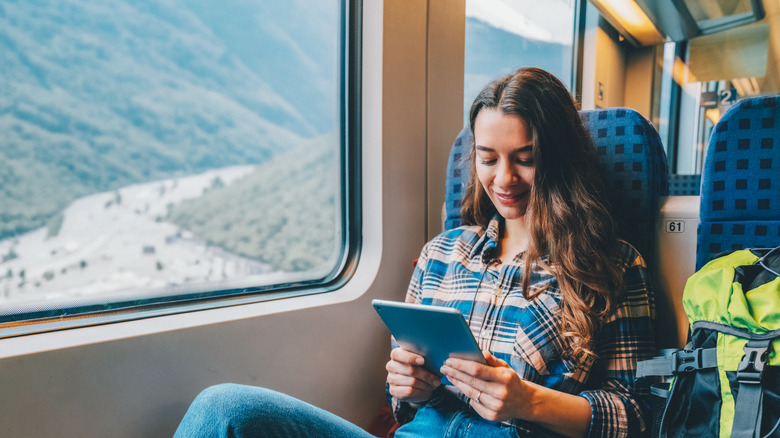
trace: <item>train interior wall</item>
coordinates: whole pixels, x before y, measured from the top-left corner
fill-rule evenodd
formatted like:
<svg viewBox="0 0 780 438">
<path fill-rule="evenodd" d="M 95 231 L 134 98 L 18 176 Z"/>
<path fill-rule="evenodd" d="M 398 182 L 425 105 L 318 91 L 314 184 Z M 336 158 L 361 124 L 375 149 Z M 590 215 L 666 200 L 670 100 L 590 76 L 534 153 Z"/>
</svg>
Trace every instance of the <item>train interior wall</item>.
<svg viewBox="0 0 780 438">
<path fill-rule="evenodd" d="M 426 82 L 429 70 L 427 45 L 428 7 L 435 2 L 419 0 L 406 2 L 365 1 L 363 26 L 362 125 L 362 180 L 363 242 L 354 277 L 342 288 L 334 292 L 191 313 L 0 340 L 0 436 L 121 437 L 152 437 L 171 436 L 193 397 L 205 387 L 225 381 L 270 387 L 294 395 L 366 427 L 384 403 L 385 364 L 389 349 L 389 335 L 371 307 L 371 298 L 403 299 L 413 264 L 427 237 L 426 152 L 429 112 Z M 458 112 L 454 119 L 459 126 L 463 116 Z"/>
<path fill-rule="evenodd" d="M 463 49 L 450 41 L 462 41 L 463 7 L 454 7 L 450 0 L 413 0 L 405 2 L 364 2 L 362 168 L 363 245 L 355 276 L 345 287 L 335 292 L 179 315 L 0 340 L 0 436 L 170 437 L 192 398 L 207 386 L 228 381 L 269 387 L 294 395 L 366 427 L 383 403 L 388 334 L 369 305 L 372 298 L 402 299 L 412 270 L 412 262 L 427 239 L 438 232 L 446 156 L 461 123 Z M 666 344 L 676 344 L 683 338 L 680 314 L 674 303 L 693 269 L 698 197 L 665 199 L 657 221 L 659 231 L 655 288 L 670 299 L 659 299 L 659 316 L 669 329 L 660 335 Z M 627 55 L 615 40 L 590 28 L 587 37 L 600 41 L 595 50 L 587 49 L 583 81 L 583 107 L 632 105 L 643 114 L 651 108 L 648 96 L 639 93 L 653 77 L 647 67 L 652 54 L 638 52 Z M 685 221 L 684 233 L 660 233 L 668 220 Z M 596 103 L 600 82 L 605 96 Z"/>
</svg>

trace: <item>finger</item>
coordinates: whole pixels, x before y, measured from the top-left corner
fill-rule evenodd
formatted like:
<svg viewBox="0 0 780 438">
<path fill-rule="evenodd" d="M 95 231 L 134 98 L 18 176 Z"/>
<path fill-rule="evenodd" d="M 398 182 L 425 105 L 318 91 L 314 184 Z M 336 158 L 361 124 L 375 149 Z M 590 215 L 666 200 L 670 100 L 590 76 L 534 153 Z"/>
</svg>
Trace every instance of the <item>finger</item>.
<svg viewBox="0 0 780 438">
<path fill-rule="evenodd" d="M 425 383 L 414 379 L 411 380 L 412 384 L 408 385 L 403 384 L 407 382 L 407 378 L 403 376 L 388 376 L 388 390 L 391 395 L 401 400 L 412 402 L 429 398 L 435 388 L 428 387 Z M 399 384 L 393 383 L 397 380 L 402 384 Z"/>
<path fill-rule="evenodd" d="M 421 367 L 407 364 L 391 360 L 386 365 L 387 374 L 394 374 L 406 376 L 424 381 L 429 385 L 436 387 L 440 385 L 440 381 L 439 377 L 427 370 Z"/>
<path fill-rule="evenodd" d="M 478 384 L 479 379 L 474 376 L 447 365 L 444 365 L 440 370 L 443 374 L 447 376 L 451 383 L 467 394 L 466 389 L 475 388 Z M 484 388 L 476 388 L 477 391 Z"/>
<path fill-rule="evenodd" d="M 445 367 L 464 374 L 470 376 L 478 378 L 482 380 L 488 380 L 492 381 L 493 371 L 492 367 L 468 360 L 450 358 L 445 361 L 445 365 L 442 368 L 442 373 Z M 465 377 L 461 377 L 460 380 L 464 380 L 468 383 L 470 381 L 465 379 Z"/>
<path fill-rule="evenodd" d="M 489 383 L 475 378 L 469 375 L 453 369 L 446 369 L 446 365 L 441 371 L 447 371 L 446 374 L 451 384 L 457 388 L 467 397 L 473 400 L 480 396 L 480 400 L 484 399 L 486 395 L 485 394 L 490 391 Z"/>
<path fill-rule="evenodd" d="M 424 358 L 420 355 L 404 349 L 399 346 L 391 351 L 391 359 L 402 363 L 419 366 L 424 365 Z"/>
<path fill-rule="evenodd" d="M 459 389 L 464 395 L 470 399 L 470 404 L 475 405 L 481 405 L 482 409 L 490 410 L 495 405 L 496 399 L 490 395 L 490 391 L 493 385 L 483 382 L 478 381 L 479 383 L 474 385 L 470 385 L 456 378 L 450 377 L 451 383 Z M 481 390 L 480 387 L 487 388 Z"/>
<path fill-rule="evenodd" d="M 425 399 L 425 395 L 430 393 L 430 391 L 421 390 L 417 388 L 409 386 L 402 386 L 390 385 L 389 391 L 392 396 L 404 401 L 409 401 L 413 402 Z"/>
<path fill-rule="evenodd" d="M 502 367 L 511 368 L 507 362 L 492 355 L 489 351 L 485 350 L 483 354 L 489 366 L 496 367 Z"/>
<path fill-rule="evenodd" d="M 473 402 L 478 399 L 481 404 L 491 409 L 496 409 L 500 404 L 500 400 L 495 394 L 502 394 L 502 385 L 499 383 L 480 379 L 457 370 L 444 368 L 442 370 L 448 378 L 452 385 L 456 387 Z"/>
<path fill-rule="evenodd" d="M 489 412 L 492 412 L 490 407 L 492 403 L 489 396 L 483 392 L 477 392 L 473 397 L 469 397 L 470 400 L 469 403 L 479 414 L 483 416 Z"/>
<path fill-rule="evenodd" d="M 430 371 L 422 367 L 414 365 L 411 365 L 393 360 L 390 360 L 386 365 L 386 371 L 420 378 L 431 382 L 439 378 Z"/>
<path fill-rule="evenodd" d="M 494 397 L 489 390 L 484 391 L 480 391 L 473 387 L 469 387 L 463 384 L 463 388 L 459 388 L 469 399 L 469 405 L 482 417 L 491 421 L 497 421 L 498 417 L 497 409 L 501 406 L 500 400 Z M 487 384 L 492 388 L 496 385 L 493 384 Z"/>
<path fill-rule="evenodd" d="M 390 373 L 387 378 L 387 382 L 392 386 L 403 387 L 407 387 L 416 389 L 421 390 L 428 390 L 432 389 L 432 385 L 429 382 L 422 380 L 409 376 Z"/>
<path fill-rule="evenodd" d="M 427 374 L 422 376 L 419 376 L 389 372 L 387 379 L 388 383 L 406 386 L 414 386 L 422 389 L 429 388 L 436 388 L 441 384 L 440 379 L 434 375 Z"/>
</svg>

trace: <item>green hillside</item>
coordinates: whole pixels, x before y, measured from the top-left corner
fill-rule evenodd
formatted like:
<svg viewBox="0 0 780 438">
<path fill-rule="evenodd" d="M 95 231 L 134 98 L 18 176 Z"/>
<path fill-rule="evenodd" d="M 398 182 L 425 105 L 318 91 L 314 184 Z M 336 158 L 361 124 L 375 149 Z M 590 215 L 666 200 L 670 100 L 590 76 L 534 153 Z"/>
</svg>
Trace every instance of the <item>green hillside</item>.
<svg viewBox="0 0 780 438">
<path fill-rule="evenodd" d="M 337 156 L 333 140 L 321 139 L 276 157 L 258 167 L 256 171 L 226 187 L 216 181 L 203 196 L 171 207 L 167 219 L 192 232 L 209 243 L 230 251 L 271 265 L 274 269 L 290 272 L 308 270 L 326 262 L 334 254 L 339 170 Z"/>
<path fill-rule="evenodd" d="M 198 15 L 189 8 L 187 0 L 172 0 L 167 2 L 111 0 L 0 1 L 0 181 L 0 240 L 43 226 L 73 200 L 92 193 L 114 190 L 128 185 L 193 174 L 214 168 L 263 162 L 276 153 L 287 151 L 305 139 L 328 131 L 324 128 L 314 129 L 305 108 L 296 108 L 241 57 L 252 60 L 254 66 L 265 51 L 255 49 L 255 59 L 236 51 L 237 42 L 228 40 L 227 32 L 215 32 L 204 19 L 212 16 L 199 4 Z M 289 87 L 311 95 L 311 100 L 333 103 L 312 86 Z M 297 68 L 306 74 L 303 61 L 289 57 L 287 68 Z M 278 58 L 291 50 L 281 42 L 274 46 Z M 261 6 L 249 4 L 244 13 L 262 14 Z M 264 46 L 262 40 L 251 40 L 255 48 Z"/>
</svg>

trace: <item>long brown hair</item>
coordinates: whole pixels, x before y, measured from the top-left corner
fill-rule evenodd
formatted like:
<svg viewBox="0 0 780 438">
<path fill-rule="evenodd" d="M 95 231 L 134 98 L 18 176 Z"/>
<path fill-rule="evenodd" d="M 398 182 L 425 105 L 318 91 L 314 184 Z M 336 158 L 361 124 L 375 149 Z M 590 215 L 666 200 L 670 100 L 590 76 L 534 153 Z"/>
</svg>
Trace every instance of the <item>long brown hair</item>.
<svg viewBox="0 0 780 438">
<path fill-rule="evenodd" d="M 522 68 L 514 73 L 495 80 L 485 87 L 476 98 L 470 110 L 470 126 L 473 133 L 476 117 L 482 109 L 497 109 L 505 114 L 519 116 L 529 125 L 533 141 L 532 155 L 535 167 L 534 181 L 526 214 L 531 232 L 531 243 L 523 258 L 526 267 L 522 280 L 523 296 L 531 301 L 542 291 L 531 294 L 529 290 L 532 264 L 542 266 L 556 276 L 563 295 L 561 329 L 571 348 L 568 356 L 578 356 L 584 352 L 591 353 L 593 338 L 601 323 L 615 309 L 622 286 L 622 272 L 615 259 L 617 241 L 616 226 L 609 207 L 594 145 L 578 114 L 576 104 L 562 83 L 550 73 L 537 68 Z M 472 142 L 470 161 L 471 171 L 461 210 L 463 222 L 486 227 L 497 211 L 476 176 L 474 147 Z"/>
</svg>

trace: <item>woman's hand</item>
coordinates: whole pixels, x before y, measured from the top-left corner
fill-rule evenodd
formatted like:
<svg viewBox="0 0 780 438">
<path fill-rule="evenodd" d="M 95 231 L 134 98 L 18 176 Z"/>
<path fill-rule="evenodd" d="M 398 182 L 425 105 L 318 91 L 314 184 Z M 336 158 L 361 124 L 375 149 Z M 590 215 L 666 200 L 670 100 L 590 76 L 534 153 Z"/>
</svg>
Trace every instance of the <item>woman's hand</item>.
<svg viewBox="0 0 780 438">
<path fill-rule="evenodd" d="M 426 401 L 430 399 L 434 390 L 441 384 L 440 380 L 437 376 L 423 368 L 424 358 L 419 355 L 398 347 L 391 351 L 391 359 L 386 365 L 386 369 L 388 373 L 387 381 L 389 385 L 389 391 L 392 396 L 402 401 L 415 403 Z"/>
<path fill-rule="evenodd" d="M 488 365 L 484 365 L 476 362 L 451 358 L 447 360 L 440 371 L 471 400 L 470 405 L 480 416 L 491 421 L 502 421 L 516 418 L 534 422 L 556 433 L 571 437 L 582 437 L 588 432 L 592 414 L 589 402 L 583 397 L 558 391 L 521 379 L 513 369 L 504 361 L 494 357 L 485 350 L 484 355 Z"/>
<path fill-rule="evenodd" d="M 533 388 L 519 377 L 515 371 L 504 361 L 494 357 L 489 352 L 483 351 L 488 366 L 473 361 L 449 358 L 441 369 L 442 373 L 446 375 L 452 384 L 471 399 L 470 405 L 482 417 L 491 421 L 502 421 L 514 418 L 521 418 L 528 414 Z"/>
</svg>

